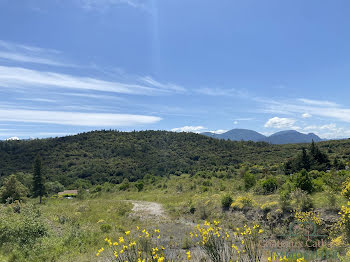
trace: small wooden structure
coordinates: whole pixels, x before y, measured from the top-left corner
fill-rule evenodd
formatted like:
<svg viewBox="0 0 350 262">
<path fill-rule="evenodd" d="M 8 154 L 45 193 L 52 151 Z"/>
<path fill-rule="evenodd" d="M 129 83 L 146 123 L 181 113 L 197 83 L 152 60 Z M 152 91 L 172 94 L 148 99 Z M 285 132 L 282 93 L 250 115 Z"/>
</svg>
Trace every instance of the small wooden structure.
<svg viewBox="0 0 350 262">
<path fill-rule="evenodd" d="M 78 190 L 66 190 L 62 192 L 60 192 L 59 191 L 58 196 L 67 197 L 77 196 L 78 194 Z"/>
</svg>

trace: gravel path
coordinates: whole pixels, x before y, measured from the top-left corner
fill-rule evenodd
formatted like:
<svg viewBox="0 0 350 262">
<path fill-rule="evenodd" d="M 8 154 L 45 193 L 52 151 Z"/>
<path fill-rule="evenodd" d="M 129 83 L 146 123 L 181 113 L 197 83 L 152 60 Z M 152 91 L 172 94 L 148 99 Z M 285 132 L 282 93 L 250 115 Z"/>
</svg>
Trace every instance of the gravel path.
<svg viewBox="0 0 350 262">
<path fill-rule="evenodd" d="M 133 211 L 132 215 L 144 220 L 159 220 L 163 221 L 168 219 L 168 217 L 165 212 L 161 204 L 153 202 L 142 201 L 130 200 L 130 201 L 133 205 L 132 211 Z"/>
</svg>

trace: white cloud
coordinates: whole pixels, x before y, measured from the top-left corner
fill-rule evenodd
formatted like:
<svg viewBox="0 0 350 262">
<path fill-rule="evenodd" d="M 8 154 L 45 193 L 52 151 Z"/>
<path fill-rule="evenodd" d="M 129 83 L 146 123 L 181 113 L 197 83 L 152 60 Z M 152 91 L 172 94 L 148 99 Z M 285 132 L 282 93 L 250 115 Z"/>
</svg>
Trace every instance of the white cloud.
<svg viewBox="0 0 350 262">
<path fill-rule="evenodd" d="M 148 2 L 145 0 L 77 0 L 78 4 L 83 8 L 89 10 L 105 10 L 109 7 L 117 5 L 127 5 L 131 7 L 142 9 L 146 11 L 149 11 L 146 4 Z"/>
<path fill-rule="evenodd" d="M 224 130 L 218 129 L 220 130 L 208 131 L 209 132 L 216 134 L 221 134 L 226 132 L 229 130 Z"/>
<path fill-rule="evenodd" d="M 203 87 L 205 88 L 200 88 L 195 90 L 195 92 L 205 95 L 212 96 L 229 96 L 240 97 L 244 97 L 248 96 L 246 91 L 245 93 L 245 91 L 232 88 L 211 88 Z"/>
<path fill-rule="evenodd" d="M 175 128 L 171 129 L 171 131 L 176 132 L 191 132 L 198 133 L 203 132 L 203 131 L 208 128 L 206 128 L 202 126 L 182 126 L 184 127 Z"/>
<path fill-rule="evenodd" d="M 336 130 L 337 128 L 336 124 L 332 123 L 332 124 L 317 126 L 318 125 L 313 125 L 304 127 L 304 130 L 326 130 L 324 129 L 332 130 Z"/>
<path fill-rule="evenodd" d="M 81 97 L 91 99 L 109 99 L 114 100 L 125 101 L 127 100 L 121 97 L 112 96 L 108 95 L 102 95 L 90 93 L 57 93 L 60 95 L 72 97 Z"/>
<path fill-rule="evenodd" d="M 135 94 L 152 95 L 170 92 L 170 91 L 163 88 L 151 87 L 143 85 L 107 81 L 94 78 L 74 76 L 70 75 L 51 72 L 45 72 L 17 67 L 0 66 L 0 86 L 13 88 L 20 87 L 18 88 L 29 87 L 55 87 L 75 89 L 88 90 L 111 92 L 129 94 Z"/>
<path fill-rule="evenodd" d="M 10 42 L 0 40 L 0 59 L 17 62 L 28 63 L 43 64 L 52 66 L 73 67 L 77 67 L 71 63 L 64 62 L 60 61 L 62 59 L 57 55 L 61 52 L 51 49 L 47 49 L 17 44 Z"/>
<path fill-rule="evenodd" d="M 33 63 L 49 65 L 56 66 L 71 66 L 73 67 L 74 65 L 62 63 L 46 58 L 29 56 L 24 54 L 7 52 L 0 51 L 0 59 L 10 60 L 13 61 L 20 62 Z"/>
<path fill-rule="evenodd" d="M 332 102 L 328 101 L 314 100 L 302 98 L 298 99 L 298 100 L 304 103 L 309 105 L 324 106 L 331 106 L 335 107 L 340 105 L 339 104 Z"/>
<path fill-rule="evenodd" d="M 19 44 L 7 41 L 1 40 L 0 41 L 0 46 L 1 48 L 13 51 L 18 50 L 22 50 L 30 52 L 41 53 L 46 53 L 57 54 L 61 53 L 60 51 L 53 49 L 48 48 L 44 48 L 36 47 L 28 45 Z"/>
<path fill-rule="evenodd" d="M 275 117 L 271 118 L 266 122 L 264 126 L 267 128 L 279 128 L 277 129 L 289 128 L 298 129 L 298 127 L 294 126 L 296 120 L 289 118 L 284 118 Z"/>
<path fill-rule="evenodd" d="M 255 119 L 253 118 L 238 118 L 234 120 L 238 121 L 251 121 Z"/>
<path fill-rule="evenodd" d="M 302 118 L 310 118 L 313 116 L 311 114 L 307 113 L 303 113 L 302 116 Z"/>
<path fill-rule="evenodd" d="M 19 138 L 15 136 L 16 137 L 11 137 L 6 139 L 6 141 L 12 141 L 21 140 Z"/>
<path fill-rule="evenodd" d="M 350 137 L 350 131 L 348 128 L 340 127 L 333 123 L 329 124 L 323 125 L 312 125 L 304 127 L 303 130 L 306 132 L 311 132 L 316 134 L 323 138 L 334 139 L 339 138 Z"/>
<path fill-rule="evenodd" d="M 0 109 L 0 120 L 3 121 L 26 122 L 38 123 L 57 124 L 64 125 L 79 126 L 108 127 L 134 126 L 137 125 L 152 124 L 158 122 L 162 118 L 154 116 L 139 115 L 123 114 L 101 113 L 86 113 L 76 112 L 54 111 L 23 110 L 9 109 Z"/>
<path fill-rule="evenodd" d="M 42 98 L 17 98 L 17 100 L 29 101 L 38 102 L 52 103 L 56 103 L 57 101 L 57 100 Z"/>
<path fill-rule="evenodd" d="M 350 122 L 350 108 L 334 107 L 326 107 L 307 105 L 302 105 L 291 102 L 290 103 L 282 102 L 272 101 L 268 104 L 265 104 L 266 108 L 265 112 L 273 113 L 288 114 L 294 114 L 296 113 L 301 114 L 305 111 L 314 116 L 319 116 L 327 118 L 336 119 L 345 122 Z"/>
<path fill-rule="evenodd" d="M 152 86 L 163 89 L 168 90 L 170 90 L 178 92 L 184 92 L 186 91 L 185 88 L 182 87 L 175 84 L 170 83 L 164 84 L 159 82 L 155 80 L 151 77 L 149 76 L 145 76 L 147 77 L 141 77 L 140 80 Z"/>
<path fill-rule="evenodd" d="M 238 121 L 234 121 L 234 124 L 237 125 L 238 123 Z"/>
</svg>

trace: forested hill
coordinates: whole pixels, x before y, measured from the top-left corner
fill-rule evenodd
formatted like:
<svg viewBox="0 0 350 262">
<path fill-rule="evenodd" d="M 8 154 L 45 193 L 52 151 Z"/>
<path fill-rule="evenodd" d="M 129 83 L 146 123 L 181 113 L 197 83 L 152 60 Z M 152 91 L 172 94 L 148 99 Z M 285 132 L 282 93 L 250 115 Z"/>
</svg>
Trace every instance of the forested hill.
<svg viewBox="0 0 350 262">
<path fill-rule="evenodd" d="M 0 173 L 3 177 L 16 172 L 31 173 L 34 158 L 39 152 L 42 158 L 48 180 L 57 180 L 66 185 L 71 184 L 79 178 L 88 180 L 93 184 L 106 182 L 119 183 L 125 178 L 134 181 L 148 174 L 163 176 L 178 173 L 193 173 L 204 170 L 208 171 L 238 167 L 240 163 L 246 162 L 266 165 L 275 163 L 280 164 L 296 154 L 303 145 L 272 145 L 262 142 L 238 142 L 219 140 L 193 133 L 178 133 L 163 131 L 122 132 L 114 131 L 95 131 L 61 138 L 42 139 L 23 141 L 0 141 Z M 330 147 L 326 143 L 323 147 Z"/>
</svg>

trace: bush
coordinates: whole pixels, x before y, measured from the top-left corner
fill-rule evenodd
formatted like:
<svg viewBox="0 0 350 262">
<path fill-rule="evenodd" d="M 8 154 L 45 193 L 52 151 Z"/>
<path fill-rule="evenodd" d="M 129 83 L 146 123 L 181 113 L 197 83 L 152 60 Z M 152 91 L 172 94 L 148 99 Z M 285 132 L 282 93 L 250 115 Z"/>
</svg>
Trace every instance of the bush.
<svg viewBox="0 0 350 262">
<path fill-rule="evenodd" d="M 261 207 L 261 208 L 264 212 L 268 212 L 275 208 L 277 208 L 279 205 L 280 204 L 276 201 L 271 201 L 273 202 L 268 202 L 263 204 Z"/>
<path fill-rule="evenodd" d="M 264 181 L 263 180 L 262 186 L 264 190 L 265 195 L 266 194 L 270 194 L 274 193 L 277 189 L 278 185 L 277 186 L 277 181 L 276 179 L 271 177 L 272 178 L 269 178 Z"/>
<path fill-rule="evenodd" d="M 233 201 L 232 197 L 229 195 L 224 195 L 221 200 L 221 204 L 223 209 L 229 209 L 229 208 L 231 205 Z"/>
<path fill-rule="evenodd" d="M 349 200 L 350 200 L 350 178 L 348 178 L 342 185 L 342 190 L 341 194 Z"/>
<path fill-rule="evenodd" d="M 311 177 L 310 177 L 308 172 L 304 169 L 301 172 L 297 173 L 294 179 L 295 186 L 306 192 L 311 193 L 312 193 L 314 189 Z"/>
<path fill-rule="evenodd" d="M 276 178 L 270 177 L 272 178 L 263 179 L 265 180 L 260 180 L 256 187 L 255 192 L 259 194 L 265 194 L 265 195 L 274 193 L 277 189 L 278 188 L 278 184 Z"/>
<path fill-rule="evenodd" d="M 13 201 L 17 200 L 21 201 L 25 197 L 26 197 L 28 193 L 28 189 L 20 182 L 17 179 L 15 175 L 11 175 L 10 177 L 6 178 L 3 185 L 0 190 L 0 197 L 2 202 L 4 203 L 7 201 L 12 203 Z"/>
<path fill-rule="evenodd" d="M 31 246 L 35 244 L 38 239 L 48 235 L 48 228 L 41 218 L 40 212 L 36 209 L 33 206 L 21 208 L 21 213 L 2 213 L 0 217 L 0 244 L 6 244 L 4 243 L 14 244 L 20 246 Z"/>
<path fill-rule="evenodd" d="M 104 224 L 100 225 L 100 230 L 104 233 L 108 233 L 112 230 L 112 226 L 108 224 Z"/>
<path fill-rule="evenodd" d="M 323 179 L 321 177 L 317 177 L 319 178 L 313 179 L 313 181 L 314 191 L 316 192 L 320 192 L 324 191 L 325 187 L 325 185 Z"/>
<path fill-rule="evenodd" d="M 59 193 L 57 192 L 61 192 L 64 191 L 64 187 L 60 182 L 56 181 L 54 182 L 49 182 L 45 183 L 45 188 L 48 195 L 53 195 Z"/>
<path fill-rule="evenodd" d="M 137 187 L 138 192 L 142 191 L 144 187 L 144 183 L 142 182 L 137 182 L 135 185 L 136 189 Z"/>
<path fill-rule="evenodd" d="M 313 207 L 313 203 L 312 200 L 308 194 L 304 191 L 299 188 L 296 189 L 296 190 L 291 193 L 291 197 L 294 201 L 294 203 L 293 203 L 297 209 L 304 211 L 308 211 L 309 210 Z"/>
<path fill-rule="evenodd" d="M 281 208 L 286 211 L 286 210 L 290 210 L 291 209 L 290 192 L 288 190 L 284 190 L 280 192 L 280 196 L 279 200 Z"/>
<path fill-rule="evenodd" d="M 239 209 L 239 210 L 251 208 L 251 207 L 255 206 L 255 202 L 252 197 L 251 195 L 244 195 L 246 196 L 241 196 L 236 199 L 231 205 L 232 208 L 235 209 Z"/>
<path fill-rule="evenodd" d="M 251 188 L 256 184 L 256 179 L 254 175 L 248 172 L 246 172 L 243 177 L 245 189 L 248 191 Z"/>
</svg>

